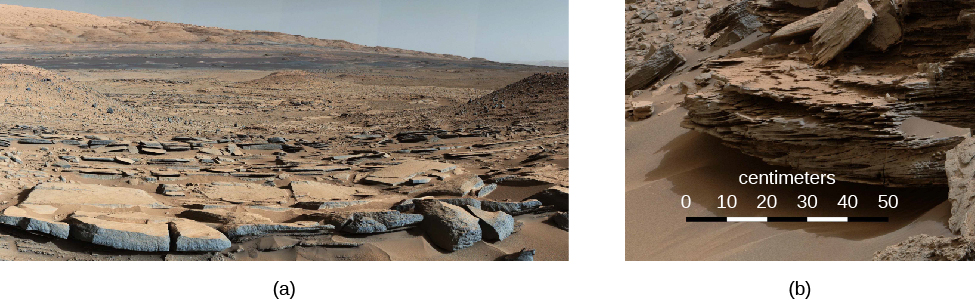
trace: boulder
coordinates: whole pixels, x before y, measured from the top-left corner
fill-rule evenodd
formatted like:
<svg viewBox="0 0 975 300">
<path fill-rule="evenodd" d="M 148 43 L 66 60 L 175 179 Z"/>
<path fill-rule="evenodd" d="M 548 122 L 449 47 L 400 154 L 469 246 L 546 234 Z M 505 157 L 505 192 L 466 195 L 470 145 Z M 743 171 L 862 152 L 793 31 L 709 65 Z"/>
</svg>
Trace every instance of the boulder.
<svg viewBox="0 0 975 300">
<path fill-rule="evenodd" d="M 472 215 L 480 219 L 479 224 L 482 231 L 484 240 L 495 241 L 501 241 L 508 237 L 514 230 L 514 220 L 512 216 L 502 212 L 487 212 L 469 205 L 465 207 Z"/>
<path fill-rule="evenodd" d="M 821 66 L 829 62 L 861 35 L 872 23 L 877 14 L 867 0 L 843 0 L 836 8 L 833 12 L 829 14 L 824 23 L 816 32 L 811 39 L 813 45 L 814 65 Z"/>
<path fill-rule="evenodd" d="M 647 88 L 667 76 L 677 68 L 685 63 L 685 59 L 679 54 L 674 51 L 672 44 L 667 44 L 662 46 L 658 49 L 644 61 L 626 73 L 625 84 L 625 92 L 628 94 L 634 90 Z"/>
<path fill-rule="evenodd" d="M 557 213 L 553 215 L 550 219 L 552 222 L 556 224 L 556 226 L 567 231 L 569 230 L 569 223 L 568 212 L 557 212 Z"/>
<path fill-rule="evenodd" d="M 423 215 L 424 219 L 421 226 L 433 244 L 447 251 L 454 251 L 469 247 L 482 239 L 482 232 L 479 223 L 479 219 L 473 216 L 460 207 L 434 200 L 426 199 L 414 201 L 418 213 Z"/>
</svg>

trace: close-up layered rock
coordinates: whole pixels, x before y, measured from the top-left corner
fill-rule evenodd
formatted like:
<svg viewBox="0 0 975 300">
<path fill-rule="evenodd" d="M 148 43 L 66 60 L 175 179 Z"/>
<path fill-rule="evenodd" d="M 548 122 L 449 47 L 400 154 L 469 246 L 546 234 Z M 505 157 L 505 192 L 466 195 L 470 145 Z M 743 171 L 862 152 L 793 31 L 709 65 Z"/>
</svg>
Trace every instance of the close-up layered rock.
<svg viewBox="0 0 975 300">
<path fill-rule="evenodd" d="M 715 138 L 725 145 L 772 166 L 800 173 L 835 174 L 836 180 L 872 186 L 922 188 L 948 186 L 952 207 L 949 231 L 966 237 L 975 235 L 975 211 L 972 207 L 970 158 L 975 155 L 966 141 L 975 127 L 975 93 L 973 75 L 975 71 L 975 2 L 950 0 L 797 0 L 679 1 L 637 1 L 627 6 L 627 116 L 636 121 L 686 110 L 680 126 Z M 941 245 L 926 238 L 913 238 L 896 249 L 908 249 L 914 245 Z M 904 259 L 904 255 L 879 254 L 875 259 Z M 675 7 L 695 7 L 699 10 L 677 14 Z M 942 259 L 963 258 L 967 255 L 939 255 Z M 678 15 L 693 15 L 690 21 Z"/>
</svg>

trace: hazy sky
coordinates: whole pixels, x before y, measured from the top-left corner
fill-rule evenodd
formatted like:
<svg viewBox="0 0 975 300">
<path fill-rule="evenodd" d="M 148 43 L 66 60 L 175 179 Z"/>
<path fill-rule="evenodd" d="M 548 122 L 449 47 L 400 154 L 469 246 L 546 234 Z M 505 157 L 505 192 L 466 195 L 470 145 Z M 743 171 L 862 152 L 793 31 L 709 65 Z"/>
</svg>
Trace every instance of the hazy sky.
<svg viewBox="0 0 975 300">
<path fill-rule="evenodd" d="M 282 0 L 165 0 L 147 1 L 113 0 L 15 0 L 2 3 L 83 12 L 103 16 L 116 16 L 245 30 L 266 30 L 326 39 L 339 39 L 369 46 L 382 46 L 473 57 L 482 57 L 498 61 L 515 61 L 568 60 L 568 0 Z"/>
</svg>

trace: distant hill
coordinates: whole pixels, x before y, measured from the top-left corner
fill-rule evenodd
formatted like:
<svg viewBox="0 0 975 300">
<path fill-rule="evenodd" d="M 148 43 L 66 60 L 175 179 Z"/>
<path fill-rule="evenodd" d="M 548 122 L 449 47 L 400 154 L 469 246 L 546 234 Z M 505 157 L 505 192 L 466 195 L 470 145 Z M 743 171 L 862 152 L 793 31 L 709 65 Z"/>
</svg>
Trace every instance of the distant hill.
<svg viewBox="0 0 975 300">
<path fill-rule="evenodd" d="M 304 45 L 371 52 L 455 59 L 467 59 L 460 56 L 445 54 L 438 54 L 387 47 L 369 47 L 340 40 L 320 39 L 275 32 L 242 30 L 235 30 L 178 23 L 151 21 L 120 17 L 103 17 L 90 14 L 52 9 L 34 8 L 12 5 L 0 5 L 0 44 L 32 45 L 85 44 L 181 44 L 244 45 Z"/>
<path fill-rule="evenodd" d="M 539 66 L 556 67 L 569 67 L 569 60 L 545 60 L 543 61 L 508 61 L 505 63 L 519 64 Z"/>
</svg>

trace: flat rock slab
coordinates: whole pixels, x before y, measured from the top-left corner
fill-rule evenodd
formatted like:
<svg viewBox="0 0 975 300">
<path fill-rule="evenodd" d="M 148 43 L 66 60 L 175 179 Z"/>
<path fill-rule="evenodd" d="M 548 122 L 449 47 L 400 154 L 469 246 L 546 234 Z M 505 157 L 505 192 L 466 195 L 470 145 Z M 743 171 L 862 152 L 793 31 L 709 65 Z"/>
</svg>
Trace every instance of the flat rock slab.
<svg viewBox="0 0 975 300">
<path fill-rule="evenodd" d="M 542 206 L 542 202 L 535 199 L 529 199 L 521 202 L 507 202 L 484 200 L 481 201 L 481 209 L 488 211 L 499 211 L 514 215 L 522 214 L 536 209 Z"/>
<path fill-rule="evenodd" d="M 17 141 L 21 144 L 54 144 L 54 141 L 42 139 L 37 139 L 25 138 L 27 139 L 22 139 Z"/>
<path fill-rule="evenodd" d="M 166 150 L 157 148 L 151 148 L 144 147 L 140 148 L 140 152 L 151 155 L 162 155 L 166 154 Z"/>
<path fill-rule="evenodd" d="M 246 183 L 215 182 L 201 188 L 201 192 L 208 198 L 216 200 L 221 200 L 237 204 L 247 204 L 265 202 L 276 202 L 290 198 L 290 195 L 287 190 L 277 188 L 258 184 Z"/>
<path fill-rule="evenodd" d="M 845 0 L 839 4 L 831 14 L 826 18 L 823 24 L 812 37 L 813 49 L 813 53 L 815 56 L 815 65 L 820 66 L 824 65 L 834 58 L 847 47 L 865 31 L 872 23 L 877 14 L 867 0 Z"/>
<path fill-rule="evenodd" d="M 428 196 L 450 196 L 461 197 L 466 196 L 476 189 L 484 186 L 483 180 L 476 175 L 472 174 L 465 174 L 453 176 L 444 181 L 434 183 L 430 186 L 421 188 L 410 192 L 409 196 L 414 198 Z"/>
<path fill-rule="evenodd" d="M 482 231 L 479 224 L 479 219 L 460 207 L 434 200 L 425 199 L 415 201 L 416 209 L 418 213 L 423 215 L 424 219 L 421 226 L 433 244 L 445 250 L 454 251 L 466 248 L 471 246 L 482 239 Z"/>
<path fill-rule="evenodd" d="M 166 208 L 170 207 L 157 201 L 145 191 L 137 189 L 117 187 L 109 187 L 100 185 L 60 183 L 49 182 L 36 185 L 23 203 L 24 204 L 60 206 L 58 205 L 82 205 L 113 208 L 126 208 L 139 206 L 153 208 Z"/>
<path fill-rule="evenodd" d="M 0 216 L 0 224 L 4 224 L 17 227 L 27 231 L 43 233 L 63 239 L 68 238 L 70 226 L 67 223 L 51 220 L 47 218 L 42 218 L 31 216 L 27 209 L 15 206 L 12 206 L 5 209 Z"/>
<path fill-rule="evenodd" d="M 169 224 L 163 223 L 137 224 L 106 220 L 94 217 L 84 216 L 75 216 L 70 218 L 71 228 L 71 238 L 113 248 L 127 250 L 149 252 L 170 251 L 170 237 Z"/>
<path fill-rule="evenodd" d="M 265 143 L 263 144 L 250 144 L 240 145 L 241 148 L 245 150 L 280 150 L 284 147 L 280 144 L 269 143 Z"/>
<path fill-rule="evenodd" d="M 392 210 L 387 211 L 374 211 L 352 212 L 334 213 L 326 215 L 326 222 L 330 223 L 344 232 L 360 234 L 387 232 L 394 229 L 417 224 L 423 220 L 423 216 L 419 214 L 407 214 Z"/>
<path fill-rule="evenodd" d="M 295 198 L 299 202 L 341 200 L 356 200 L 358 195 L 360 197 L 375 195 L 379 193 L 372 189 L 361 187 L 348 187 L 313 181 L 292 181 L 290 186 Z"/>
<path fill-rule="evenodd" d="M 313 235 L 324 234 L 336 228 L 331 224 L 324 225 L 309 221 L 299 221 L 292 223 L 277 223 L 255 224 L 244 224 L 234 223 L 221 226 L 220 230 L 231 240 L 239 240 L 246 237 L 270 235 Z"/>
<path fill-rule="evenodd" d="M 432 161 L 410 160 L 397 165 L 389 166 L 376 171 L 367 176 L 365 180 L 378 183 L 395 186 L 406 182 L 415 176 L 435 172 L 447 172 L 456 169 L 456 165 Z"/>
</svg>

